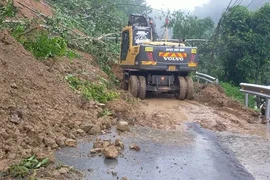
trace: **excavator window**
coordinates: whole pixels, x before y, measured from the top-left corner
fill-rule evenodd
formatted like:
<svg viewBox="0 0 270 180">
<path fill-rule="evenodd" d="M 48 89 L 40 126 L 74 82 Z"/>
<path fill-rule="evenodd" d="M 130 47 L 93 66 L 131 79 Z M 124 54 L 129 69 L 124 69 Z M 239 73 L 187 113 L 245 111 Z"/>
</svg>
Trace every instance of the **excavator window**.
<svg viewBox="0 0 270 180">
<path fill-rule="evenodd" d="M 145 42 L 150 42 L 151 40 L 151 32 L 147 30 L 136 30 L 132 33 L 134 34 L 133 43 L 134 45 L 138 45 Z"/>
<path fill-rule="evenodd" d="M 130 41 L 129 40 L 129 31 L 127 30 L 125 31 L 122 32 L 122 37 L 121 52 L 121 61 L 122 61 L 126 60 L 129 48 Z"/>
</svg>

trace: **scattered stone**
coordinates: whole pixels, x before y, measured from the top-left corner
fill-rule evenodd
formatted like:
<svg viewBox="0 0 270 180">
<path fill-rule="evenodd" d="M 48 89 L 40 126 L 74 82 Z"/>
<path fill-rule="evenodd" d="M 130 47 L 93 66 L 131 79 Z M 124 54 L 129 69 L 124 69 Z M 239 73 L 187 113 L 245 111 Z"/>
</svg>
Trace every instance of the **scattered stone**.
<svg viewBox="0 0 270 180">
<path fill-rule="evenodd" d="M 115 142 L 115 146 L 117 146 L 123 149 L 124 148 L 124 144 L 123 143 L 120 139 L 116 139 Z"/>
<path fill-rule="evenodd" d="M 50 146 L 52 146 L 56 143 L 54 139 L 48 137 L 44 139 L 44 144 L 49 147 Z"/>
<path fill-rule="evenodd" d="M 92 154 L 101 153 L 103 149 L 101 148 L 93 148 L 95 149 L 91 149 L 90 152 Z"/>
<path fill-rule="evenodd" d="M 100 133 L 101 133 L 101 129 L 100 126 L 94 125 L 89 131 L 90 136 L 91 135 L 94 135 Z"/>
<path fill-rule="evenodd" d="M 83 129 L 78 129 L 75 131 L 79 134 L 83 135 L 85 132 Z"/>
<path fill-rule="evenodd" d="M 91 123 L 87 123 L 83 125 L 82 125 L 81 129 L 85 131 L 84 132 L 88 133 L 88 130 L 89 132 L 91 128 L 95 126 L 95 125 Z"/>
<path fill-rule="evenodd" d="M 111 172 L 113 176 L 117 176 L 117 172 L 111 171 Z"/>
<path fill-rule="evenodd" d="M 98 107 L 104 108 L 105 106 L 105 104 L 101 103 L 97 103 L 95 104 L 97 108 Z"/>
<path fill-rule="evenodd" d="M 93 154 L 97 153 L 96 149 L 92 149 L 91 148 L 90 153 Z"/>
<path fill-rule="evenodd" d="M 56 141 L 57 145 L 61 147 L 65 145 L 65 139 L 63 136 L 62 138 L 60 137 L 55 139 L 57 140 Z"/>
<path fill-rule="evenodd" d="M 17 89 L 18 88 L 16 83 L 12 83 L 10 86 L 12 87 L 10 88 Z"/>
<path fill-rule="evenodd" d="M 70 169 L 66 167 L 63 167 L 59 169 L 59 173 L 62 174 L 67 174 L 70 170 Z"/>
<path fill-rule="evenodd" d="M 122 150 L 122 148 L 118 146 L 116 146 L 116 150 L 117 148 L 118 152 L 121 152 Z"/>
<path fill-rule="evenodd" d="M 114 146 L 110 146 L 104 149 L 104 154 L 105 158 L 109 158 L 114 159 L 118 157 L 119 153 L 116 147 Z"/>
<path fill-rule="evenodd" d="M 138 145 L 134 144 L 133 144 L 129 146 L 131 150 L 132 149 L 138 151 L 140 151 L 140 147 Z"/>
<path fill-rule="evenodd" d="M 103 142 L 99 141 L 95 141 L 97 142 L 93 142 L 93 148 L 103 148 Z"/>
<path fill-rule="evenodd" d="M 77 141 L 73 139 L 68 139 L 65 141 L 65 145 L 71 147 L 76 147 L 77 145 Z"/>
<path fill-rule="evenodd" d="M 117 119 L 112 119 L 111 122 L 112 125 L 116 125 L 117 121 Z"/>
<path fill-rule="evenodd" d="M 18 124 L 22 121 L 21 120 L 20 114 L 16 113 L 12 114 L 10 116 L 10 121 L 16 124 Z"/>
<path fill-rule="evenodd" d="M 105 148 L 109 147 L 111 143 L 109 142 L 111 141 L 106 140 L 104 141 L 103 142 L 103 148 Z"/>
<path fill-rule="evenodd" d="M 122 120 L 118 122 L 117 125 L 117 130 L 124 132 L 126 131 L 130 131 L 129 128 L 128 123 L 125 121 Z"/>
</svg>

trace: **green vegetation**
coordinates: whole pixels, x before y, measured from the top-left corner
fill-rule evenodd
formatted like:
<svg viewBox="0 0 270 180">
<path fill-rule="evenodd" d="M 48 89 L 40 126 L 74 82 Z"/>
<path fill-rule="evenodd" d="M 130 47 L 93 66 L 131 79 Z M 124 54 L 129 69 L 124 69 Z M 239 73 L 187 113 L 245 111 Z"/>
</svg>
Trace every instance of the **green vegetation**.
<svg viewBox="0 0 270 180">
<path fill-rule="evenodd" d="M 244 100 L 245 98 L 244 93 L 240 92 L 240 87 L 232 85 L 231 83 L 221 82 L 220 83 L 220 84 L 224 89 L 227 96 L 231 97 L 236 100 L 244 104 Z M 253 108 L 255 103 L 255 102 L 254 98 L 250 97 L 249 98 L 249 107 Z"/>
<path fill-rule="evenodd" d="M 249 11 L 247 7 L 241 6 L 234 6 L 229 8 L 223 15 L 216 27 L 211 19 L 207 18 L 201 19 L 195 16 L 178 11 L 172 14 L 171 26 L 173 30 L 173 34 L 174 38 L 182 39 L 187 38 L 204 38 L 209 41 L 203 43 L 199 42 L 192 44 L 198 47 L 199 63 L 199 72 L 205 73 L 219 78 L 219 80 L 226 83 L 221 83 L 228 95 L 242 102 L 244 101 L 244 94 L 238 91 L 240 82 L 270 85 L 270 43 L 270 18 L 270 3 L 266 3 L 263 7 L 255 11 Z M 254 107 L 254 99 L 249 97 L 249 107 Z"/>
<path fill-rule="evenodd" d="M 7 172 L 4 173 L 4 176 L 10 176 L 14 178 L 23 178 L 30 175 L 35 170 L 40 168 L 41 167 L 48 165 L 49 161 L 50 162 L 49 158 L 45 158 L 45 159 L 39 161 L 39 160 L 35 158 L 37 157 L 34 155 L 30 157 L 22 160 L 20 163 L 13 165 L 8 168 Z"/>
<path fill-rule="evenodd" d="M 111 66 L 117 61 L 119 55 L 120 45 L 112 41 L 105 41 L 104 39 L 108 36 L 112 36 L 119 37 L 121 30 L 128 22 L 128 15 L 131 13 L 142 13 L 150 10 L 145 4 L 145 0 L 132 1 L 134 0 L 115 0 L 117 1 L 103 0 L 99 1 L 91 0 L 87 1 L 83 0 L 70 0 L 66 1 L 56 0 L 49 0 L 48 2 L 53 6 L 56 11 L 56 15 L 52 22 L 57 30 L 68 42 L 69 46 L 82 50 L 93 55 L 102 70 L 109 75 L 110 80 L 116 85 L 120 84 L 112 72 Z M 73 32 L 67 32 L 67 29 L 77 29 L 86 35 L 83 37 Z"/>
<path fill-rule="evenodd" d="M 107 108 L 103 109 L 99 114 L 98 117 L 109 116 L 113 115 L 113 113 L 108 109 Z"/>
<path fill-rule="evenodd" d="M 81 93 L 85 99 L 90 100 L 90 99 L 95 100 L 101 103 L 105 103 L 119 97 L 119 95 L 117 92 L 110 90 L 108 90 L 105 84 L 100 82 L 101 83 L 94 83 L 82 80 L 74 76 L 71 75 L 66 77 L 67 80 L 73 89 L 78 91 L 81 92 Z"/>
<path fill-rule="evenodd" d="M 209 41 L 205 43 L 194 43 L 199 49 L 198 53 L 200 57 L 199 71 L 217 77 L 222 81 L 226 82 L 230 82 L 234 85 L 238 86 L 240 82 L 263 84 L 270 84 L 270 50 L 269 40 L 270 42 L 270 22 L 269 18 L 270 14 L 270 4 L 266 3 L 263 7 L 255 11 L 249 11 L 247 7 L 239 6 L 234 6 L 228 9 L 223 15 L 220 21 L 215 28 L 213 21 L 208 18 L 200 19 L 195 16 L 183 13 L 179 11 L 173 13 L 172 20 L 170 25 L 173 29 L 174 38 L 207 38 Z"/>
</svg>

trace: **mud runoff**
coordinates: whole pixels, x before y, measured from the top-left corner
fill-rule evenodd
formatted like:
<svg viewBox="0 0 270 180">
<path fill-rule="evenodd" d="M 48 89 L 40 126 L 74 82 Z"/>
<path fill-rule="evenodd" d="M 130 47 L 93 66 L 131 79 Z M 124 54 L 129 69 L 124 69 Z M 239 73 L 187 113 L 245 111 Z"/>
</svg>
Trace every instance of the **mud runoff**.
<svg viewBox="0 0 270 180">
<path fill-rule="evenodd" d="M 198 179 L 206 179 L 210 180 L 223 179 L 243 179 L 248 180 L 254 178 L 238 161 L 229 151 L 221 146 L 217 140 L 214 134 L 202 129 L 198 126 L 194 124 L 189 124 L 185 131 L 171 131 L 159 130 L 146 127 L 133 127 L 131 134 L 118 135 L 113 129 L 111 133 L 98 137 L 108 139 L 121 138 L 123 142 L 127 147 L 131 144 L 135 143 L 139 145 L 141 149 L 139 152 L 130 150 L 129 148 L 124 148 L 123 155 L 114 160 L 106 159 L 99 156 L 93 157 L 89 157 L 89 151 L 92 146 L 92 139 L 86 139 L 79 143 L 78 148 L 65 148 L 56 153 L 57 162 L 73 166 L 77 169 L 83 171 L 85 175 L 84 179 L 98 179 L 102 180 L 113 179 L 121 179 L 124 177 L 134 180 L 152 180 L 179 179 L 183 180 Z"/>
</svg>

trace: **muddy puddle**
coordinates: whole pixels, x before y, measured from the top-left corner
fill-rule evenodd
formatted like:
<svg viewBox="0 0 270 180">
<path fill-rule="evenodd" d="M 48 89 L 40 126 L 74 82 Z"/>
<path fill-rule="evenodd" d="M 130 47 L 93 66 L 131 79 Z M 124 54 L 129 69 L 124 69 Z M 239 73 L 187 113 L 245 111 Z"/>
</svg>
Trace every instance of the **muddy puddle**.
<svg viewBox="0 0 270 180">
<path fill-rule="evenodd" d="M 56 164 L 59 163 L 72 166 L 84 173 L 84 179 L 98 179 L 100 180 L 121 179 L 125 177 L 132 180 L 169 180 L 179 179 L 183 180 L 198 179 L 206 179 L 211 180 L 222 179 L 226 180 L 243 179 L 255 179 L 238 161 L 231 153 L 220 146 L 213 134 L 200 128 L 194 124 L 189 124 L 186 128 L 181 131 L 174 131 L 156 130 L 145 127 L 133 127 L 131 133 L 120 135 L 114 130 L 110 133 L 98 137 L 105 139 L 110 139 L 121 138 L 125 146 L 125 150 L 123 151 L 123 155 L 119 156 L 116 160 L 108 160 L 101 156 L 89 157 L 89 152 L 92 147 L 92 141 L 95 137 L 82 140 L 79 144 L 77 148 L 64 148 L 60 151 L 56 152 Z M 133 143 L 139 145 L 141 149 L 139 152 L 131 150 L 127 147 Z"/>
</svg>

